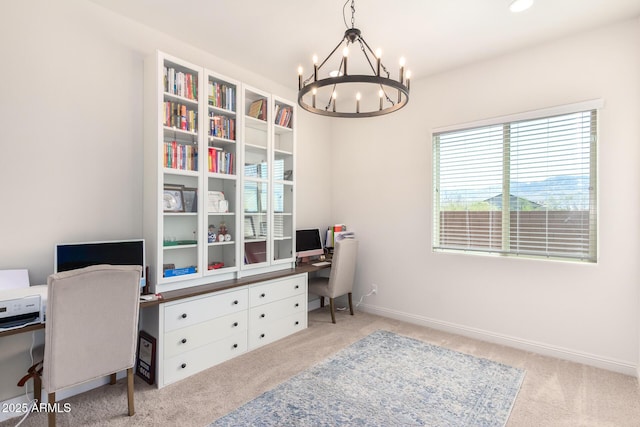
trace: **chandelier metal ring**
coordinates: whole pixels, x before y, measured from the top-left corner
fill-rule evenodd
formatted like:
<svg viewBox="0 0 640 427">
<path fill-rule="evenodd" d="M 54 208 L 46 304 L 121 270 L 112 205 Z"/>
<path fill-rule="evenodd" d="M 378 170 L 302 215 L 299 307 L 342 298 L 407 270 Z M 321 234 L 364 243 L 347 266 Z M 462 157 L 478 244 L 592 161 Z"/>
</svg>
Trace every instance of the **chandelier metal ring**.
<svg viewBox="0 0 640 427">
<path fill-rule="evenodd" d="M 352 118 L 367 117 L 373 117 L 387 114 L 400 109 L 406 105 L 409 99 L 409 89 L 398 81 L 386 77 L 371 75 L 343 75 L 314 81 L 312 84 L 305 85 L 299 90 L 298 97 L 298 104 L 308 112 L 334 117 Z M 309 104 L 304 101 L 304 96 L 316 89 L 323 87 L 343 84 L 348 83 L 364 83 L 390 87 L 399 90 L 403 95 L 400 100 L 392 105 L 382 109 L 372 111 L 360 112 L 335 112 L 326 108 L 324 109 L 315 107 Z"/>
</svg>

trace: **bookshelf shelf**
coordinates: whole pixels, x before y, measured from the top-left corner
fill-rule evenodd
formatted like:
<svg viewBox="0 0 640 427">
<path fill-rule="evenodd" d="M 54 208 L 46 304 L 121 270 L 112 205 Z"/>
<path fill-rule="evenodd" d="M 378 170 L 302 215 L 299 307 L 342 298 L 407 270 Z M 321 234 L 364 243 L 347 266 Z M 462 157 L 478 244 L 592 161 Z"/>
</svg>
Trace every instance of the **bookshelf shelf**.
<svg viewBox="0 0 640 427">
<path fill-rule="evenodd" d="M 249 116 L 245 116 L 245 125 L 246 127 L 258 130 L 266 131 L 267 130 L 268 124 L 266 120 L 263 120 L 259 119 Z"/>
<path fill-rule="evenodd" d="M 177 95 L 166 92 L 163 93 L 165 100 L 173 100 L 177 102 L 181 102 L 195 106 L 199 105 L 196 99 L 192 99 Z"/>
<path fill-rule="evenodd" d="M 164 168 L 163 171 L 165 174 L 170 175 L 186 176 L 191 177 L 198 177 L 198 172 L 196 171 L 185 170 L 181 169 L 171 168 Z"/>
<path fill-rule="evenodd" d="M 235 117 L 236 116 L 236 112 L 234 111 L 219 107 L 209 105 L 207 109 L 211 112 L 214 112 L 219 114 L 224 115 L 231 117 Z"/>
<path fill-rule="evenodd" d="M 232 144 L 236 144 L 236 142 L 237 141 L 224 138 L 213 136 L 209 136 L 209 141 L 214 142 L 218 145 L 225 146 Z"/>
<path fill-rule="evenodd" d="M 198 246 L 195 244 L 190 244 L 188 245 L 175 245 L 163 246 L 163 248 L 165 251 L 170 250 L 179 250 L 186 249 L 195 248 Z"/>
<path fill-rule="evenodd" d="M 230 245 L 234 245 L 237 243 L 233 240 L 231 241 L 218 242 L 208 243 L 208 246 L 212 247 L 213 246 L 219 246 Z"/>
<path fill-rule="evenodd" d="M 196 132 L 185 130 L 175 127 L 163 126 L 164 132 L 168 135 L 174 134 L 174 138 L 178 138 L 187 141 L 192 142 L 196 140 L 199 134 Z"/>
</svg>

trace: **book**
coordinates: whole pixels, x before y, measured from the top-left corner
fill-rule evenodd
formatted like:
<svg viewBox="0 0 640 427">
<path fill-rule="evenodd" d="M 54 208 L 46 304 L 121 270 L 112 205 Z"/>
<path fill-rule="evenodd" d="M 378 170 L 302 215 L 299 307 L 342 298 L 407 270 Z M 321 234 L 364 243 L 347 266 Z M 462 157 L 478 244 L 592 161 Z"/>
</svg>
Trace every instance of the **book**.
<svg viewBox="0 0 640 427">
<path fill-rule="evenodd" d="M 263 104 L 266 104 L 263 99 L 258 99 L 260 100 L 253 101 L 250 105 L 249 109 L 248 116 L 258 119 L 265 119 L 261 116 L 266 115 L 266 108 L 263 107 Z"/>
</svg>

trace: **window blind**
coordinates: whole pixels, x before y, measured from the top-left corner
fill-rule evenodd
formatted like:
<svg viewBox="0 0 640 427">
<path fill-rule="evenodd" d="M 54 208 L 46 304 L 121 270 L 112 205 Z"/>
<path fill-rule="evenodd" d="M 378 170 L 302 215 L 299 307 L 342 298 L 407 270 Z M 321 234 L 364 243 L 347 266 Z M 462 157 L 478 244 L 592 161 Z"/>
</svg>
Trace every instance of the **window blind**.
<svg viewBox="0 0 640 427">
<path fill-rule="evenodd" d="M 434 249 L 493 252 L 511 255 L 524 255 L 571 259 L 595 262 L 597 257 L 596 139 L 597 133 L 597 109 L 487 125 L 472 128 L 433 133 L 434 189 Z"/>
</svg>

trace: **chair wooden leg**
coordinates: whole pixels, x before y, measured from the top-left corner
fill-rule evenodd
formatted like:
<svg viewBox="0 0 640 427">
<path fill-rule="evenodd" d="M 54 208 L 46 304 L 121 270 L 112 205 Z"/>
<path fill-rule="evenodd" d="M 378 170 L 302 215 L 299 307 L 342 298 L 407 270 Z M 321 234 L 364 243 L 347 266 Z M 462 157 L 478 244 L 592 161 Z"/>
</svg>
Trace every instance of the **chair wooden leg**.
<svg viewBox="0 0 640 427">
<path fill-rule="evenodd" d="M 329 298 L 331 315 L 332 321 L 332 323 L 336 324 L 335 315 L 335 309 L 334 298 Z"/>
<path fill-rule="evenodd" d="M 40 375 L 35 375 L 34 378 L 34 398 L 39 405 L 41 402 L 42 385 L 42 381 Z"/>
<path fill-rule="evenodd" d="M 56 411 L 54 410 L 49 410 L 48 413 L 48 427 L 55 427 L 56 425 Z M 56 401 L 55 392 L 53 392 L 48 394 L 48 405 L 53 409 L 55 406 Z"/>
<path fill-rule="evenodd" d="M 110 385 L 115 385 L 116 383 L 117 373 L 112 373 L 110 376 Z"/>
<path fill-rule="evenodd" d="M 132 417 L 135 413 L 134 404 L 134 381 L 133 368 L 129 368 L 127 371 L 127 385 L 128 407 L 128 411 L 129 409 L 128 415 Z"/>
<path fill-rule="evenodd" d="M 320 296 L 320 306 L 321 308 L 325 306 L 325 300 L 323 296 Z"/>
<path fill-rule="evenodd" d="M 352 300 L 352 294 L 350 291 L 348 294 L 348 300 L 350 309 L 350 313 L 353 317 L 354 313 L 354 312 Z"/>
</svg>

